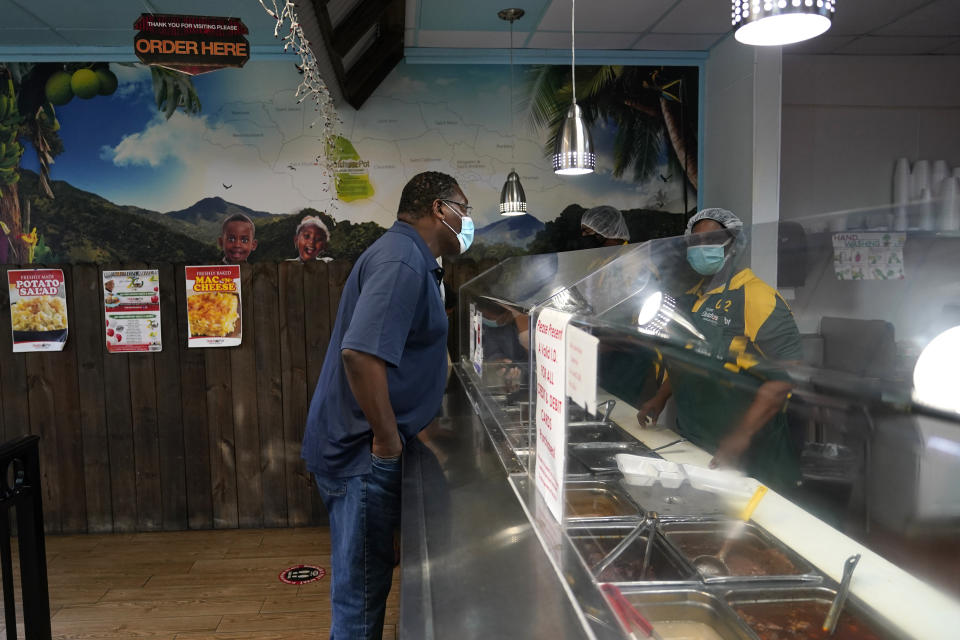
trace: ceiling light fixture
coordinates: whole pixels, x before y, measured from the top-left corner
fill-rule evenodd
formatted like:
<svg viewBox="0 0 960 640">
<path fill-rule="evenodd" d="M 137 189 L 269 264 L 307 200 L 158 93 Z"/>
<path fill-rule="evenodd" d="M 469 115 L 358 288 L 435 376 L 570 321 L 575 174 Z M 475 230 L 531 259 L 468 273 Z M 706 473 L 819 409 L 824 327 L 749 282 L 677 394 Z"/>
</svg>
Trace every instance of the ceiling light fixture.
<svg viewBox="0 0 960 640">
<path fill-rule="evenodd" d="M 505 182 L 501 191 L 499 208 L 501 216 L 512 216 L 523 215 L 527 213 L 527 205 L 525 193 L 520 182 L 520 178 L 513 167 Z M 510 114 L 512 143 L 511 148 L 511 157 L 513 161 L 516 142 L 514 132 L 513 111 L 514 107 L 513 96 L 513 69 L 512 44 L 513 22 L 521 18 L 525 13 L 523 9 L 515 8 L 511 8 L 498 11 L 498 17 L 503 20 L 509 21 L 510 25 Z"/>
<path fill-rule="evenodd" d="M 553 159 L 553 165 L 555 173 L 563 175 L 579 175 L 591 173 L 595 170 L 596 160 L 591 135 L 583 119 L 582 112 L 576 101 L 575 60 L 575 0 L 571 0 L 571 63 L 572 85 L 572 103 L 563 122 L 558 136 Z"/>
<path fill-rule="evenodd" d="M 763 46 L 785 45 L 802 41 L 819 36 L 830 28 L 835 8 L 836 0 L 732 0 L 731 22 L 735 30 L 735 37 L 739 42 L 750 45 Z"/>
</svg>

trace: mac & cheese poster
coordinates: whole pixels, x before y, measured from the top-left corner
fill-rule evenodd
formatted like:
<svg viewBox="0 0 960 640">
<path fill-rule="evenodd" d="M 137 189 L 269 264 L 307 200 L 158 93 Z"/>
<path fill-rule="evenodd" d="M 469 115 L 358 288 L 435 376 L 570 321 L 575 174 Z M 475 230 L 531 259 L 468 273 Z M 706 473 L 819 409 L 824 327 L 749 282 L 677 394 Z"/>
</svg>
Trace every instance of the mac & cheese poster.
<svg viewBox="0 0 960 640">
<path fill-rule="evenodd" d="M 188 331 L 188 347 L 227 347 L 240 345 L 242 337 L 241 332 L 241 281 L 239 265 L 222 265 L 218 266 L 185 266 Z"/>
<path fill-rule="evenodd" d="M 37 269 L 35 270 L 8 270 L 8 277 L 13 343 L 13 352 L 62 351 L 66 342 L 68 331 L 68 318 L 64 277 L 62 269 Z"/>
</svg>

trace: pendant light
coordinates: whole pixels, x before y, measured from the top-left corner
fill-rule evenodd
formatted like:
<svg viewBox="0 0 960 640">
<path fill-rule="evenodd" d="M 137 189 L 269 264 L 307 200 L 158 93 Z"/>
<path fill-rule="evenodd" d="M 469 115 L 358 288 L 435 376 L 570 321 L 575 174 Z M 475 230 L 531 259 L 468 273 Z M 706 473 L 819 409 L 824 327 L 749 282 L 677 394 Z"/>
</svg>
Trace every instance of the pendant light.
<svg viewBox="0 0 960 640">
<path fill-rule="evenodd" d="M 765 46 L 785 45 L 806 40 L 820 35 L 829 29 L 835 9 L 836 0 L 732 0 L 732 24 L 735 29 L 735 37 L 739 42 L 750 45 Z"/>
<path fill-rule="evenodd" d="M 596 163 L 591 135 L 584 121 L 580 107 L 576 103 L 575 60 L 575 0 L 571 0 L 572 9 L 571 16 L 571 62 L 572 84 L 572 102 L 558 136 L 553 159 L 554 172 L 563 175 L 579 175 L 593 173 Z"/>
<path fill-rule="evenodd" d="M 512 216 L 523 215 L 527 213 L 527 204 L 525 194 L 520 181 L 520 177 L 512 167 L 501 191 L 499 208 L 501 216 Z M 510 8 L 498 11 L 498 18 L 510 22 L 510 107 L 511 135 L 514 139 L 511 149 L 511 160 L 514 156 L 515 140 L 513 118 L 513 69 L 512 44 L 513 22 L 521 18 L 526 13 L 522 8 Z"/>
</svg>

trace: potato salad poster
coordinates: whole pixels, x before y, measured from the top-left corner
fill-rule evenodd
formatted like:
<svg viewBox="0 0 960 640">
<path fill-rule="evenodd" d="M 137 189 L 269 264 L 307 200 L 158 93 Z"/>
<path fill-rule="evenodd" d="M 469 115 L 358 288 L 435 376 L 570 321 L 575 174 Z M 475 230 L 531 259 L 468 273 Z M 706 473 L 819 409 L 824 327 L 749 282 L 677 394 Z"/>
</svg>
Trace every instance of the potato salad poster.
<svg viewBox="0 0 960 640">
<path fill-rule="evenodd" d="M 35 270 L 8 270 L 8 278 L 12 332 L 13 352 L 62 351 L 66 342 L 68 330 L 68 319 L 64 278 L 63 271 L 58 269 L 39 269 Z"/>
<path fill-rule="evenodd" d="M 240 345 L 242 340 L 241 327 L 241 281 L 239 265 L 223 265 L 219 266 L 185 266 L 188 325 L 188 347 L 227 347 Z"/>
</svg>

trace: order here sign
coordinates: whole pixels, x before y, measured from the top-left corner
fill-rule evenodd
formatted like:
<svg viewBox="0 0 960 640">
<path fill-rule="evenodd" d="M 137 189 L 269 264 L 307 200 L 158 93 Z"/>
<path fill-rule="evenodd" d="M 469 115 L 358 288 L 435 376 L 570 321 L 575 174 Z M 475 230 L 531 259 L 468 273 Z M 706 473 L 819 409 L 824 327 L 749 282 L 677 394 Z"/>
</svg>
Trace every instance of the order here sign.
<svg viewBox="0 0 960 640">
<path fill-rule="evenodd" d="M 193 75 L 228 67 L 242 67 L 250 57 L 250 46 L 245 36 L 249 31 L 240 19 L 208 16 L 189 16 L 165 14 L 142 14 L 133 26 L 139 31 L 134 40 L 135 51 L 139 60 L 145 64 L 167 67 Z"/>
</svg>

